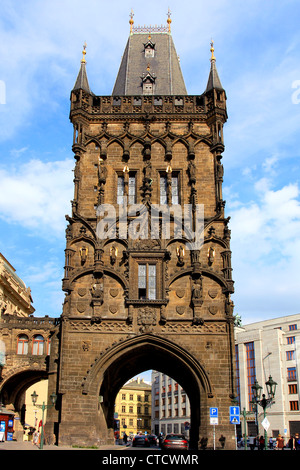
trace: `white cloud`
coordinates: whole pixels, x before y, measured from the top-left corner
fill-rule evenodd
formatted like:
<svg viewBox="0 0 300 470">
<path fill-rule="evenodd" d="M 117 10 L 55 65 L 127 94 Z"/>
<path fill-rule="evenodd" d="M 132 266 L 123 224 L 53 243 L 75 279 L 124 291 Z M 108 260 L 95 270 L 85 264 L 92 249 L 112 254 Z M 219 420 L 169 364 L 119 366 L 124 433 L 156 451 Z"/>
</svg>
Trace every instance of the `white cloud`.
<svg viewBox="0 0 300 470">
<path fill-rule="evenodd" d="M 73 178 L 72 171 L 74 164 L 70 158 L 62 161 L 46 162 L 36 159 L 20 165 L 11 169 L 0 168 L 1 191 L 0 198 L 0 217 L 10 223 L 16 223 L 45 237 L 60 236 L 64 232 L 65 222 L 65 214 L 70 213 L 70 200 L 72 199 L 73 187 Z"/>
<path fill-rule="evenodd" d="M 270 182 L 263 179 L 254 184 L 253 196 L 256 196 L 256 201 L 242 204 L 236 208 L 232 206 L 230 210 L 231 219 L 232 241 L 231 245 L 232 251 L 233 276 L 236 289 L 235 296 L 236 310 L 247 318 L 247 322 L 258 320 L 262 318 L 295 313 L 295 304 L 300 304 L 299 277 L 298 273 L 300 260 L 300 213 L 299 188 L 297 184 L 289 184 L 277 190 L 270 189 Z"/>
</svg>

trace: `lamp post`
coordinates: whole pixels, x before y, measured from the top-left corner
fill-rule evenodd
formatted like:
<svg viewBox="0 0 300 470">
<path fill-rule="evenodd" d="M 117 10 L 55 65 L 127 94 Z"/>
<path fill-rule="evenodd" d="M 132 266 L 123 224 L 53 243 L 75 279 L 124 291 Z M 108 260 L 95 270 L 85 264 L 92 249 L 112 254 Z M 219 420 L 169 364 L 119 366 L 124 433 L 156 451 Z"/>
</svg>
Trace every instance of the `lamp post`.
<svg viewBox="0 0 300 470">
<path fill-rule="evenodd" d="M 44 449 L 43 448 L 44 438 L 44 414 L 45 410 L 54 406 L 56 402 L 57 397 L 55 393 L 53 392 L 50 396 L 51 400 L 51 404 L 45 404 L 45 402 L 44 401 L 42 405 L 35 403 L 37 402 L 38 394 L 34 391 L 31 395 L 32 401 L 34 406 L 38 407 L 38 408 L 42 409 L 42 428 L 41 433 L 40 450 Z"/>
<path fill-rule="evenodd" d="M 262 388 L 258 383 L 256 379 L 253 386 L 252 384 L 253 399 L 253 403 L 257 405 L 259 405 L 263 408 L 264 416 L 264 420 L 266 417 L 266 408 L 270 405 L 274 403 L 274 398 L 277 384 L 272 378 L 270 374 L 269 379 L 266 383 L 268 398 L 266 398 L 265 394 L 262 394 L 262 399 L 261 396 Z M 265 428 L 264 432 L 265 444 L 265 450 L 267 450 L 267 431 Z"/>
</svg>

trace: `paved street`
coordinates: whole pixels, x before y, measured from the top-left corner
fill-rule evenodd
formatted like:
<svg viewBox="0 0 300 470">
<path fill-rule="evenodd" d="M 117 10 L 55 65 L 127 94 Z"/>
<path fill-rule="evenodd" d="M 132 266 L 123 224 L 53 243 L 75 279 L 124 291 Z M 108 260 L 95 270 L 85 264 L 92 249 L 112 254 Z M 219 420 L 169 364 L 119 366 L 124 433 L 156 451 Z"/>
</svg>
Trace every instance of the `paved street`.
<svg viewBox="0 0 300 470">
<path fill-rule="evenodd" d="M 37 446 L 32 444 L 32 442 L 24 441 L 7 441 L 5 442 L 0 442 L 0 450 L 10 450 L 14 451 L 19 450 L 40 450 Z M 62 446 L 48 445 L 44 445 L 43 449 L 47 451 L 58 450 L 97 450 L 103 450 L 107 451 L 114 450 L 125 450 L 126 448 L 125 446 L 115 445 L 107 445 L 96 448 L 98 449 L 84 448 L 80 448 L 68 446 Z"/>
</svg>

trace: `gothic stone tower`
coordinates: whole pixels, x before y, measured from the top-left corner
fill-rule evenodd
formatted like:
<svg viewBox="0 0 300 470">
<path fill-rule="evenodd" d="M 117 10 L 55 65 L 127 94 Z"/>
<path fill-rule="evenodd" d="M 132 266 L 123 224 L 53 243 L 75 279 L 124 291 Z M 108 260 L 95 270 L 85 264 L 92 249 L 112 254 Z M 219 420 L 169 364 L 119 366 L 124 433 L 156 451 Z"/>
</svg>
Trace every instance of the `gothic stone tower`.
<svg viewBox="0 0 300 470">
<path fill-rule="evenodd" d="M 208 438 L 208 445 L 212 445 L 213 433 L 209 417 L 209 407 L 219 407 L 218 433 L 227 437 L 228 448 L 234 445 L 234 427 L 229 424 L 229 406 L 234 395 L 233 342 L 233 317 L 230 236 L 222 195 L 223 168 L 220 157 L 224 149 L 222 128 L 227 118 L 225 92 L 219 79 L 212 46 L 211 66 L 206 91 L 198 96 L 188 96 L 170 31 L 170 16 L 166 27 L 135 28 L 131 17 L 130 34 L 111 96 L 96 96 L 90 89 L 86 70 L 85 47 L 80 69 L 71 97 L 70 119 L 74 127 L 73 151 L 75 155 L 74 198 L 66 232 L 66 257 L 63 289 L 66 293 L 61 322 L 59 359 L 57 373 L 50 377 L 50 392 L 57 379 L 58 411 L 48 413 L 58 434 L 58 444 L 101 444 L 113 442 L 114 400 L 121 386 L 134 375 L 149 369 L 160 370 L 173 378 L 187 391 L 191 406 L 191 447 L 197 448 L 202 437 Z M 178 208 L 183 212 L 185 207 L 189 209 L 190 231 L 178 216 Z M 204 208 L 203 226 L 195 224 L 198 206 Z M 202 245 L 191 244 L 191 233 L 202 238 Z M 171 214 L 167 230 L 163 225 L 165 213 Z M 152 231 L 154 220 L 156 231 Z"/>
</svg>

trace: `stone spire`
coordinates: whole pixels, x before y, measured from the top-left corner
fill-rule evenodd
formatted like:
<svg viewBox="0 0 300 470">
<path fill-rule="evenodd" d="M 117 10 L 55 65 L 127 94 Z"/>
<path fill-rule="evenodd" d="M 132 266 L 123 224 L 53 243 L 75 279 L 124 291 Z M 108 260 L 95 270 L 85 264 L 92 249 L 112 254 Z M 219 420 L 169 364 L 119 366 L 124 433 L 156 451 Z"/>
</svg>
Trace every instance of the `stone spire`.
<svg viewBox="0 0 300 470">
<path fill-rule="evenodd" d="M 213 41 L 211 41 L 211 50 L 210 48 L 211 54 L 211 67 L 209 76 L 207 84 L 206 91 L 207 92 L 213 89 L 215 89 L 224 90 L 221 83 L 217 70 L 216 65 L 216 59 L 214 55 L 214 49 L 213 45 L 214 45 Z"/>
<path fill-rule="evenodd" d="M 89 93 L 91 93 L 91 92 L 88 81 L 86 69 L 86 61 L 85 57 L 86 53 L 86 43 L 84 43 L 82 52 L 83 56 L 81 61 L 81 65 L 73 90 L 76 90 L 81 89 Z"/>
</svg>

